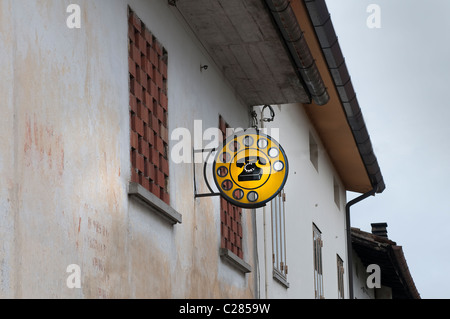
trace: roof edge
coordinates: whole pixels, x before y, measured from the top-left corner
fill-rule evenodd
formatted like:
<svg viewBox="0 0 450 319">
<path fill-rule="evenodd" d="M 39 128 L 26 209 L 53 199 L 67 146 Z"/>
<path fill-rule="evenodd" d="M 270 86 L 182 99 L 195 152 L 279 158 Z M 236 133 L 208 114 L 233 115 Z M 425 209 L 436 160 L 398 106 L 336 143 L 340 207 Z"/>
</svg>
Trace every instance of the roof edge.
<svg viewBox="0 0 450 319">
<path fill-rule="evenodd" d="M 403 251 L 402 246 L 397 245 L 397 243 L 387 238 L 375 235 L 371 233 L 363 231 L 358 228 L 351 227 L 352 245 L 362 245 L 368 249 L 380 251 L 388 257 L 393 267 L 395 267 L 397 275 L 400 279 L 406 293 L 412 299 L 421 299 L 420 295 L 415 284 L 411 274 Z"/>
<path fill-rule="evenodd" d="M 412 300 L 413 299 L 421 299 L 420 293 L 418 291 L 408 267 L 405 256 L 403 251 L 402 246 L 398 246 L 394 245 L 396 246 L 391 246 L 392 252 L 400 270 L 401 274 L 405 281 L 405 285 L 408 287 L 408 291 L 411 295 Z"/>
<path fill-rule="evenodd" d="M 376 193 L 382 193 L 386 188 L 379 164 L 376 156 L 374 152 L 373 147 L 351 80 L 331 19 L 325 0 L 303 0 L 320 45 L 322 50 L 332 78 L 335 85 L 349 125 L 351 129 L 355 142 L 372 186 L 376 191 Z"/>
<path fill-rule="evenodd" d="M 266 5 L 271 14 L 273 20 L 279 31 L 280 36 L 295 67 L 299 77 L 315 103 L 320 106 L 327 104 L 330 98 L 314 59 L 304 36 L 304 33 L 297 21 L 295 14 L 291 6 L 290 0 L 264 0 Z"/>
</svg>

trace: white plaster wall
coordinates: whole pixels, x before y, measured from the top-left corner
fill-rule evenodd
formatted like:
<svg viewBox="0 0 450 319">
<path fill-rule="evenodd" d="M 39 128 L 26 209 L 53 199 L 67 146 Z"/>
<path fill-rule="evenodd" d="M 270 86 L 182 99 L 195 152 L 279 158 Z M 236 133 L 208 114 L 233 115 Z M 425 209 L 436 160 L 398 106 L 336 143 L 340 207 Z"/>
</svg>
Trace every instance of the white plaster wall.
<svg viewBox="0 0 450 319">
<path fill-rule="evenodd" d="M 15 254 L 14 235 L 14 217 L 17 189 L 14 179 L 14 172 L 12 169 L 15 158 L 16 149 L 14 147 L 14 132 L 16 128 L 14 118 L 13 104 L 14 86 L 10 84 L 14 82 L 14 74 L 12 61 L 13 57 L 14 43 L 12 31 L 13 27 L 13 20 L 10 14 L 11 10 L 11 3 L 4 1 L 0 3 L 0 30 L 4 31 L 0 33 L 0 68 L 2 76 L 0 82 L 0 174 L 1 178 L 0 187 L 0 238 L 2 239 L 0 245 L 0 295 L 9 298 L 13 298 L 13 292 L 11 288 L 14 284 L 13 279 L 15 277 L 14 258 Z"/>
<path fill-rule="evenodd" d="M 367 268 L 363 264 L 357 253 L 353 250 L 353 279 L 354 295 L 356 299 L 392 299 L 392 287 L 383 286 L 382 284 L 380 288 L 369 288 L 367 285 L 367 281 L 368 277 L 373 273 L 371 271 L 367 273 Z"/>
<path fill-rule="evenodd" d="M 117 89 L 126 86 L 126 69 L 124 63 L 116 63 L 127 57 L 127 49 L 116 48 L 117 33 L 103 25 L 119 27 L 116 23 L 117 3 L 79 1 L 83 11 L 83 29 L 70 31 L 66 26 L 66 11 L 69 1 L 2 1 L 2 15 L 9 17 L 1 27 L 8 40 L 9 55 L 1 61 L 10 69 L 10 80 L 2 78 L 2 84 L 11 94 L 2 108 L 10 113 L 9 125 L 1 126 L 7 133 L 1 135 L 2 143 L 8 143 L 11 147 L 2 149 L 2 154 L 14 160 L 5 163 L 2 179 L 9 176 L 9 195 L 0 197 L 10 201 L 11 213 L 5 218 L 8 227 L 1 227 L 8 238 L 2 244 L 8 248 L 14 247 L 14 254 L 4 255 L 11 272 L 5 274 L 3 281 L 10 283 L 3 292 L 5 296 L 24 297 L 75 297 L 103 295 L 106 284 L 119 285 L 123 280 L 119 258 L 113 257 L 109 265 L 120 265 L 115 269 L 107 270 L 106 257 L 116 251 L 125 251 L 121 236 L 127 232 L 115 226 L 114 220 L 125 218 L 126 190 L 122 181 L 125 164 L 121 161 L 122 129 L 126 124 L 126 93 Z M 68 290 L 66 284 L 66 267 L 74 262 L 83 268 L 83 290 Z M 125 75 L 125 81 L 116 80 L 119 75 Z"/>
<path fill-rule="evenodd" d="M 366 268 L 363 264 L 361 260 L 354 250 L 352 254 L 353 262 L 353 275 L 354 297 L 357 299 L 375 299 L 375 289 L 369 289 L 366 284 L 367 278 L 369 274 L 366 272 Z"/>
<path fill-rule="evenodd" d="M 180 297 L 252 297 L 254 272 L 244 276 L 220 260 L 218 253 L 220 243 L 219 198 L 194 200 L 192 164 L 170 165 L 170 193 L 172 206 L 183 215 L 183 224 L 172 227 L 128 197 L 127 186 L 130 179 L 128 94 L 127 5 L 131 7 L 169 52 L 169 132 L 178 127 L 185 127 L 193 131 L 194 119 L 202 119 L 204 127 L 217 127 L 219 112 L 233 126 L 248 127 L 248 111 L 191 33 L 180 15 L 163 0 L 88 0 L 76 1 L 82 9 L 82 28 L 70 30 L 66 26 L 68 0 L 3 0 L 0 4 L 0 46 L 0 65 L 2 72 L 0 87 L 1 108 L 0 131 L 0 233 L 2 240 L 0 247 L 0 297 L 53 298 Z M 82 271 L 82 289 L 69 290 L 66 285 L 68 264 L 79 264 Z M 251 214 L 244 213 L 245 241 L 245 260 L 253 265 Z M 208 72 L 200 72 L 201 63 L 210 65 Z"/>
<path fill-rule="evenodd" d="M 257 217 L 258 253 L 261 271 L 260 282 L 260 297 L 279 298 L 314 298 L 313 230 L 313 223 L 322 231 L 323 249 L 323 271 L 325 298 L 338 298 L 336 253 L 344 260 L 344 265 L 347 270 L 346 261 L 345 210 L 346 197 L 344 189 L 341 184 L 341 204 L 339 209 L 334 200 L 334 178 L 339 181 L 339 177 L 336 173 L 321 142 L 304 111 L 302 105 L 296 104 L 290 104 L 274 108 L 276 114 L 275 121 L 266 125 L 266 127 L 279 129 L 279 141 L 287 154 L 289 162 L 289 176 L 285 187 L 286 197 L 286 231 L 287 263 L 289 267 L 289 273 L 287 277 L 290 287 L 287 289 L 272 278 L 272 253 L 271 210 L 269 205 L 265 208 L 266 246 L 266 252 L 264 252 L 264 209 L 258 210 Z M 319 167 L 317 172 L 310 160 L 309 145 L 309 132 L 312 132 L 319 147 Z M 346 270 L 345 279 L 345 295 L 348 299 L 348 283 Z"/>
</svg>

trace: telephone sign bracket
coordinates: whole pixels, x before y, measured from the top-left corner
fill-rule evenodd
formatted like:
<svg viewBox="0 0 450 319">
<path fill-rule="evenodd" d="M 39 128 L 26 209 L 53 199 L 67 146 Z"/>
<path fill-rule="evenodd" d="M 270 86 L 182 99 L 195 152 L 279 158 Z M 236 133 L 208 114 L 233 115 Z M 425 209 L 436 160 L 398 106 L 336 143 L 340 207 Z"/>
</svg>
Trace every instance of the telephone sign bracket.
<svg viewBox="0 0 450 319">
<path fill-rule="evenodd" d="M 211 156 L 211 154 L 217 150 L 216 148 L 212 148 L 208 149 L 193 149 L 193 153 L 194 185 L 194 198 L 212 197 L 216 197 L 221 196 L 221 193 L 215 192 L 214 191 L 211 186 L 206 176 L 208 161 Z M 203 168 L 203 177 L 206 185 L 209 191 L 209 193 L 197 193 L 197 184 L 196 173 L 195 154 L 199 154 L 197 153 L 208 153 L 206 160 L 204 161 Z"/>
</svg>

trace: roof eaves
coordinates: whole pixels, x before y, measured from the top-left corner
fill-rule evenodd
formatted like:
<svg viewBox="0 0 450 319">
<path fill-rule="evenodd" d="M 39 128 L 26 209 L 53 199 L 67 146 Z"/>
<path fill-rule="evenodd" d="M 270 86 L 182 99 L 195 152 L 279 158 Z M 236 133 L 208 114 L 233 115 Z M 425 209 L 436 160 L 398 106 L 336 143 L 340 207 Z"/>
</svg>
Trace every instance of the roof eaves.
<svg viewBox="0 0 450 319">
<path fill-rule="evenodd" d="M 387 238 L 378 236 L 361 230 L 358 228 L 351 227 L 352 236 L 356 238 L 357 238 L 362 241 L 380 244 L 395 246 L 396 244 L 397 243 Z"/>
<path fill-rule="evenodd" d="M 391 246 L 393 255 L 398 266 L 397 266 L 403 279 L 403 282 L 408 293 L 411 299 L 421 299 L 420 295 L 416 287 L 413 279 L 409 270 L 403 251 L 402 246 Z"/>
<path fill-rule="evenodd" d="M 332 77 L 336 87 L 347 118 L 348 123 L 351 129 L 361 157 L 372 185 L 377 193 L 382 193 L 386 187 L 384 181 L 370 138 L 351 80 L 331 19 L 327 6 L 324 0 L 303 0 L 305 4 L 330 71 Z"/>
<path fill-rule="evenodd" d="M 395 281 L 402 285 L 395 284 L 393 288 L 393 293 L 404 298 L 417 299 L 421 298 L 408 267 L 403 251 L 402 246 L 398 246 L 395 242 L 387 238 L 378 236 L 371 233 L 365 232 L 357 228 L 351 228 L 352 238 L 352 244 L 354 248 L 358 247 L 364 247 L 364 252 L 372 251 L 371 255 L 374 254 L 371 258 L 382 258 L 390 263 L 395 271 L 397 279 Z M 360 256 L 360 258 L 364 258 L 364 256 Z M 369 261 L 373 262 L 374 260 Z"/>
</svg>

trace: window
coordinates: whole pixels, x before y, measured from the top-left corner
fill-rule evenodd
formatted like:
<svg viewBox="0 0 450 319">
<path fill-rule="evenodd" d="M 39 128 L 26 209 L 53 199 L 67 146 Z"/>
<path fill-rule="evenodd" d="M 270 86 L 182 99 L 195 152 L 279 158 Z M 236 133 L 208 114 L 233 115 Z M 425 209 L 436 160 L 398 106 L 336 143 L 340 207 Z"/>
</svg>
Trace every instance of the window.
<svg viewBox="0 0 450 319">
<path fill-rule="evenodd" d="M 243 250 L 243 244 L 242 209 L 238 207 L 233 205 L 222 198 L 220 204 L 221 228 L 221 248 L 229 250 L 241 259 L 244 257 Z M 226 131 L 229 126 L 221 116 L 219 118 L 219 128 L 222 133 L 224 139 L 228 137 Z"/>
<path fill-rule="evenodd" d="M 140 185 L 170 206 L 170 200 L 168 184 L 169 180 L 168 140 L 168 109 L 167 86 L 167 71 L 168 55 L 165 49 L 152 34 L 134 12 L 129 8 L 129 26 L 128 30 L 129 50 L 129 79 L 130 97 L 129 101 L 130 111 L 130 122 L 131 130 L 130 134 L 131 148 L 130 152 L 132 167 L 131 181 Z"/>
<path fill-rule="evenodd" d="M 319 157 L 318 150 L 318 145 L 315 140 L 312 134 L 310 132 L 309 139 L 309 146 L 310 156 L 310 160 L 314 167 L 315 167 L 316 171 L 318 171 L 318 155 Z"/>
<path fill-rule="evenodd" d="M 282 283 L 288 287 L 286 280 L 288 272 L 288 267 L 286 261 L 286 245 L 285 222 L 285 205 L 286 197 L 283 189 L 271 202 L 272 224 L 272 236 L 273 258 L 273 262 L 274 278 L 278 279 Z"/>
<path fill-rule="evenodd" d="M 344 263 L 342 259 L 341 259 L 339 255 L 337 255 L 337 270 L 338 290 L 338 298 L 340 299 L 344 299 Z"/>
<path fill-rule="evenodd" d="M 340 192 L 340 188 L 339 184 L 335 178 L 334 179 L 334 199 L 336 206 L 340 209 L 341 209 Z"/>
<path fill-rule="evenodd" d="M 322 235 L 319 229 L 313 223 L 313 245 L 314 267 L 314 276 L 315 298 L 318 299 L 324 299 L 323 277 L 322 258 L 322 251 L 323 243 L 321 237 Z"/>
</svg>

